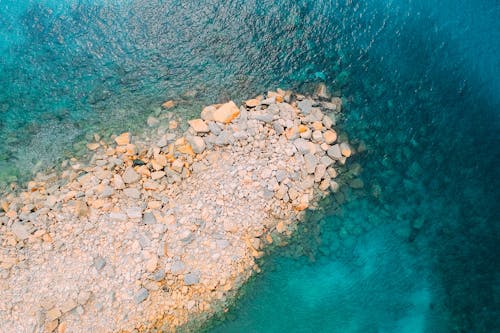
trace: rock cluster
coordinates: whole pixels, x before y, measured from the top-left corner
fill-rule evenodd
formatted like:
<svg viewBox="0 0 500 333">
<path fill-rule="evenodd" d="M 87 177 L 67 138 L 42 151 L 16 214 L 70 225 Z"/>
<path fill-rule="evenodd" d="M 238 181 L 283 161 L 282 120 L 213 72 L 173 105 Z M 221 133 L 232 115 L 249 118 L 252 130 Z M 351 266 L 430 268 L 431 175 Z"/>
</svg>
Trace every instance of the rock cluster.
<svg viewBox="0 0 500 333">
<path fill-rule="evenodd" d="M 319 198 L 338 189 L 337 168 L 354 152 L 347 142 L 340 142 L 335 129 L 335 117 L 341 109 L 341 99 L 325 100 L 324 92 L 321 101 L 279 90 L 246 101 L 239 107 L 233 102 L 204 107 L 199 119 L 190 120 L 188 130 L 180 134 L 177 122 L 170 120 L 169 130 L 157 128 L 160 135 L 141 140 L 130 133 L 120 134 L 109 144 L 101 140 L 89 143 L 88 148 L 93 153 L 87 164 L 73 159 L 64 164 L 64 172 L 41 175 L 29 183 L 25 192 L 4 195 L 0 207 L 1 234 L 0 267 L 0 324 L 2 332 L 44 331 L 77 332 L 145 331 L 157 327 L 169 332 L 197 318 L 205 318 L 222 309 L 235 292 L 258 268 L 255 260 L 263 255 L 263 248 L 279 235 L 290 235 L 303 217 L 305 208 L 314 208 Z M 158 122 L 148 119 L 148 126 L 158 126 Z"/>
</svg>

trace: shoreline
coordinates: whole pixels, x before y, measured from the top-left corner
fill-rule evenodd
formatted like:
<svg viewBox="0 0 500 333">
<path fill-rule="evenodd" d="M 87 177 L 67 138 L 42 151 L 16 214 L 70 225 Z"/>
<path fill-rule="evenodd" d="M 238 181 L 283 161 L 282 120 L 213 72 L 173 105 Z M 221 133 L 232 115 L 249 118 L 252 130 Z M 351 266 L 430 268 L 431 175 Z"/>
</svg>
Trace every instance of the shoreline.
<svg viewBox="0 0 500 333">
<path fill-rule="evenodd" d="M 92 152 L 87 165 L 75 159 L 63 165 L 64 171 L 29 183 L 26 191 L 5 197 L 0 210 L 3 251 L 1 255 L 0 297 L 7 301 L 0 308 L 0 321 L 6 323 L 6 330 L 72 331 L 145 331 L 155 328 L 171 331 L 207 319 L 216 312 L 222 311 L 252 274 L 260 271 L 255 259 L 262 257 L 264 248 L 275 241 L 277 235 L 290 236 L 308 209 L 315 209 L 320 198 L 338 190 L 337 170 L 354 152 L 347 142 L 341 141 L 334 129 L 336 116 L 341 112 L 341 99 L 329 97 L 321 85 L 315 99 L 280 90 L 246 101 L 239 107 L 232 102 L 204 107 L 200 118 L 188 120 L 189 129 L 180 134 L 178 121 L 171 120 L 168 128 L 162 128 L 158 119 L 149 117 L 147 124 L 157 132 L 142 139 L 127 132 L 113 138 L 114 142 L 110 146 L 97 135 L 86 146 Z"/>
</svg>

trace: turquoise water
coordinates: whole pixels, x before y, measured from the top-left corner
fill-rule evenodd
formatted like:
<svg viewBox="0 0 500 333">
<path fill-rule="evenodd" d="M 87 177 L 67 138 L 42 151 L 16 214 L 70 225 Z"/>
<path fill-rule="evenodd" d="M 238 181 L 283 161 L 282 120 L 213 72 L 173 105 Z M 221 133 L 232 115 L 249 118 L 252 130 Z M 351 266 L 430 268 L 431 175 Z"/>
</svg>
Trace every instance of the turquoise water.
<svg viewBox="0 0 500 333">
<path fill-rule="evenodd" d="M 278 86 L 308 91 L 324 80 L 333 92 L 345 98 L 344 129 L 354 142 L 364 141 L 368 150 L 355 156 L 351 163 L 361 164 L 364 189 L 343 188 L 342 193 L 323 203 L 323 214 L 311 214 L 289 246 L 277 249 L 262 265 L 264 272 L 249 283 L 240 299 L 226 316 L 214 322 L 208 332 L 500 332 L 499 189 L 500 25 L 500 5 L 497 0 L 431 1 L 425 0 L 361 1 L 207 1 L 202 4 L 196 1 L 0 1 L 0 182 L 26 179 L 32 172 L 76 151 L 74 145 L 91 132 L 134 129 L 165 100 L 173 98 L 180 102 L 175 112 L 187 117 L 189 112 L 196 112 L 201 104 L 248 97 Z"/>
</svg>

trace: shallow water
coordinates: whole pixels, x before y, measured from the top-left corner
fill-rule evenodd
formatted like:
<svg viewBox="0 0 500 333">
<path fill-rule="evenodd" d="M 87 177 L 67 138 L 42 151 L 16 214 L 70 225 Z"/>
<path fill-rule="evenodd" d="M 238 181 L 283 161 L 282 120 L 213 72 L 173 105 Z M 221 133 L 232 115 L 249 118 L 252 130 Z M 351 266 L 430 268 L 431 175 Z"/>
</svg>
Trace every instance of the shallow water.
<svg viewBox="0 0 500 333">
<path fill-rule="evenodd" d="M 263 273 L 250 283 L 233 309 L 207 330 L 213 332 L 492 332 L 500 330 L 499 213 L 499 179 L 500 35 L 500 3 L 493 1 L 357 1 L 208 1 L 201 5 L 194 1 L 0 1 L 0 141 L 0 181 L 24 180 L 33 172 L 75 152 L 87 133 L 143 129 L 146 117 L 155 113 L 160 103 L 173 97 L 181 102 L 175 111 L 185 118 L 199 111 L 202 104 L 247 97 L 278 86 L 309 91 L 320 81 L 325 81 L 333 92 L 345 98 L 345 129 L 351 140 L 365 142 L 368 150 L 352 159 L 363 167 L 364 190 L 352 190 L 347 187 L 323 205 L 324 215 L 312 214 L 290 246 L 277 250 L 263 264 Z"/>
</svg>

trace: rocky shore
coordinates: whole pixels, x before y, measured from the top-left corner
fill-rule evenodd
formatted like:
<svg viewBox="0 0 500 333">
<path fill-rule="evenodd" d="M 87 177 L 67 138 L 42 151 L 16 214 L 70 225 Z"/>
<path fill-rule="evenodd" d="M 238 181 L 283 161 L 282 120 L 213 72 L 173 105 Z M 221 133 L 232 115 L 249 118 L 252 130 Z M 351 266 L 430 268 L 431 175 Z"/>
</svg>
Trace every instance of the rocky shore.
<svg viewBox="0 0 500 333">
<path fill-rule="evenodd" d="M 172 120 L 164 127 L 156 117 L 147 120 L 152 132 L 140 136 L 125 132 L 106 142 L 96 134 L 87 145 L 90 152 L 88 161 L 72 159 L 63 163 L 63 173 L 40 174 L 23 190 L 3 195 L 0 204 L 0 332 L 141 332 L 156 329 L 169 332 L 194 322 L 201 322 L 216 312 L 223 311 L 238 289 L 255 272 L 260 272 L 255 260 L 263 255 L 263 249 L 280 237 L 290 235 L 304 216 L 306 209 L 315 209 L 319 198 L 339 190 L 338 169 L 354 151 L 347 142 L 341 140 L 334 128 L 342 105 L 340 98 L 330 98 L 322 86 L 313 98 L 278 90 L 246 101 L 239 107 L 233 102 L 204 107 L 199 119 L 189 120 L 186 132 L 178 121 Z M 165 112 L 175 104 L 164 103 Z"/>
</svg>

